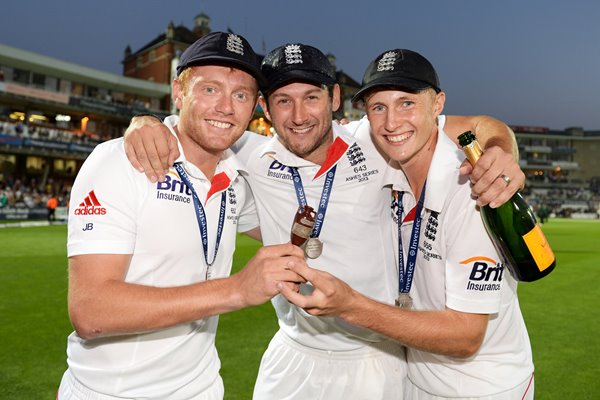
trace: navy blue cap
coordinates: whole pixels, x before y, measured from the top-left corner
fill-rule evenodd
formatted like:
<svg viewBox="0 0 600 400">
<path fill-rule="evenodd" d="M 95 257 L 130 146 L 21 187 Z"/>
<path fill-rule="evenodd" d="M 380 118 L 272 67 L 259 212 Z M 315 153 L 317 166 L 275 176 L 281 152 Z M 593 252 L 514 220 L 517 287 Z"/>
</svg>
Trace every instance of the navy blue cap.
<svg viewBox="0 0 600 400">
<path fill-rule="evenodd" d="M 336 83 L 336 72 L 326 55 L 316 48 L 311 46 L 297 43 L 283 45 L 277 48 L 268 53 L 264 58 L 261 66 L 261 70 L 266 80 L 266 85 L 262 89 L 263 93 L 267 94 L 284 85 L 293 82 L 306 82 L 321 85 L 326 85 L 330 86 Z"/>
<path fill-rule="evenodd" d="M 362 99 L 366 93 L 377 87 L 393 87 L 407 90 L 411 92 L 416 92 L 431 87 L 437 92 L 441 92 L 438 76 L 433 66 L 427 59 L 417 52 L 405 49 L 393 49 L 385 52 L 376 57 L 368 66 L 364 75 L 361 88 L 354 96 L 351 101 L 355 102 Z"/>
<path fill-rule="evenodd" d="M 241 36 L 232 33 L 216 32 L 212 32 L 199 39 L 188 47 L 181 56 L 177 68 L 177 76 L 179 76 L 184 69 L 188 67 L 200 65 L 226 65 L 242 69 L 252 75 L 258 81 L 259 86 L 264 85 L 264 78 L 260 70 L 260 60 L 246 39 Z"/>
</svg>

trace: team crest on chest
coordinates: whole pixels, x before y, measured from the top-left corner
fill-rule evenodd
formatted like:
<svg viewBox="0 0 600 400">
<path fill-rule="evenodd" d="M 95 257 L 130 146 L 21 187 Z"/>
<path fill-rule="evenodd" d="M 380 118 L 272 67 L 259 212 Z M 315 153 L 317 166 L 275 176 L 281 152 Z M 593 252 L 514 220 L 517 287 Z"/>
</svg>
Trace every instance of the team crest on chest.
<svg viewBox="0 0 600 400">
<path fill-rule="evenodd" d="M 379 173 L 378 169 L 369 168 L 367 164 L 367 160 L 361 147 L 356 143 L 352 144 L 345 153 L 351 168 L 351 172 L 345 179 L 346 182 L 363 182 L 368 181 L 371 176 Z"/>
<path fill-rule="evenodd" d="M 351 146 L 350 147 L 346 153 L 347 156 L 351 166 L 355 166 L 366 161 L 366 159 L 363 152 L 361 148 L 358 144 L 357 145 L 356 143 Z"/>
<path fill-rule="evenodd" d="M 440 255 L 439 250 L 435 244 L 437 233 L 438 233 L 439 221 L 438 219 L 439 213 L 434 211 L 431 211 L 426 224 L 425 229 L 423 233 L 424 238 L 423 239 L 422 245 L 419 246 L 419 249 L 422 253 L 424 259 L 428 261 L 433 259 L 438 260 L 442 260 L 441 253 Z"/>
<path fill-rule="evenodd" d="M 237 210 L 237 201 L 236 194 L 234 188 L 230 186 L 227 190 L 227 196 L 228 200 L 229 210 L 227 214 L 227 219 L 233 221 L 233 224 L 237 224 L 238 215 Z"/>
<path fill-rule="evenodd" d="M 432 241 L 435 241 L 437 232 L 438 224 L 438 217 L 439 213 L 432 211 L 428 219 L 427 224 L 425 228 L 424 236 L 428 239 Z"/>
<path fill-rule="evenodd" d="M 234 189 L 232 188 L 234 187 L 229 187 L 227 190 L 228 194 L 229 204 L 232 205 L 236 205 L 237 203 L 236 194 Z"/>
</svg>

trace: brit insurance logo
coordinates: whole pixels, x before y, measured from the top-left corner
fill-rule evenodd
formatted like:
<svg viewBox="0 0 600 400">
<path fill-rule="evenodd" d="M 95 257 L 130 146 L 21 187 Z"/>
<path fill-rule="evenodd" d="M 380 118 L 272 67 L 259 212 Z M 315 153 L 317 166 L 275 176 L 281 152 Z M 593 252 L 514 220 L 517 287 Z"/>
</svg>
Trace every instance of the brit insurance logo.
<svg viewBox="0 0 600 400">
<path fill-rule="evenodd" d="M 283 164 L 276 160 L 274 160 L 270 165 L 266 176 L 278 179 L 288 180 L 292 180 L 291 168 Z"/>
<path fill-rule="evenodd" d="M 504 271 L 504 267 L 502 263 L 487 257 L 481 256 L 476 256 L 459 262 L 471 268 L 471 272 L 469 278 L 466 289 L 472 291 L 497 291 L 501 289 L 501 284 Z"/>
<path fill-rule="evenodd" d="M 74 211 L 74 215 L 105 215 L 107 212 L 106 208 L 102 206 L 100 202 L 96 196 L 93 189 L 88 194 L 84 199 Z"/>
<path fill-rule="evenodd" d="M 175 172 L 171 171 L 165 176 L 165 182 L 158 182 L 156 187 L 157 191 L 156 195 L 157 199 L 185 203 L 189 204 L 191 201 L 192 192 L 185 184 Z"/>
</svg>

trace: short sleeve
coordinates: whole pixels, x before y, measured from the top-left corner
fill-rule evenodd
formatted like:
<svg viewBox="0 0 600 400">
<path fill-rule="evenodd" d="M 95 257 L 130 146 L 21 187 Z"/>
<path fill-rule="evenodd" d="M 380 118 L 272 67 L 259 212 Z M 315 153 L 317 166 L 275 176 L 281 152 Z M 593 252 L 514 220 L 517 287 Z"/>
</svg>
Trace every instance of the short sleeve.
<svg viewBox="0 0 600 400">
<path fill-rule="evenodd" d="M 136 234 L 136 219 L 141 185 L 136 180 L 134 174 L 138 174 L 128 162 L 124 152 L 122 139 L 116 139 L 97 146 L 84 163 L 77 176 L 70 195 L 67 248 L 69 257 L 82 254 L 132 254 L 135 246 Z"/>
<path fill-rule="evenodd" d="M 447 240 L 446 257 L 446 306 L 457 311 L 489 314 L 498 312 L 500 308 L 503 286 L 507 284 L 503 278 L 504 274 L 508 274 L 483 224 L 480 213 L 470 195 L 470 188 L 468 184 L 462 186 L 452 199 L 450 209 L 456 211 L 448 214 L 448 220 L 445 225 L 447 229 L 445 236 Z"/>
</svg>

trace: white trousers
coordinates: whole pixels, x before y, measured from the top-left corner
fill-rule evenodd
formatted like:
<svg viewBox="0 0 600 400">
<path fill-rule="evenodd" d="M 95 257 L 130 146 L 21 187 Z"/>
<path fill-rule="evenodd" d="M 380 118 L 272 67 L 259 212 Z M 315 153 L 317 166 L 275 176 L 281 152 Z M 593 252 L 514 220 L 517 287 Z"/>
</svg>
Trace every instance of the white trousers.
<svg viewBox="0 0 600 400">
<path fill-rule="evenodd" d="M 406 391 L 405 400 L 534 400 L 534 377 L 532 373 L 531 377 L 516 387 L 510 390 L 489 396 L 479 397 L 451 398 L 436 396 L 422 390 L 415 386 L 408 378 L 406 384 Z"/>
<path fill-rule="evenodd" d="M 351 351 L 324 351 L 300 345 L 279 330 L 272 340 L 262 359 L 254 392 L 254 400 L 402 400 L 407 371 L 404 348 L 397 343 L 390 341 L 381 342 Z"/>
<path fill-rule="evenodd" d="M 62 378 L 57 397 L 57 400 L 132 400 L 122 397 L 116 397 L 96 392 L 88 388 L 75 379 L 68 369 L 64 374 Z M 195 396 L 193 400 L 222 400 L 224 395 L 223 383 L 221 377 L 219 376 L 212 385 L 199 396 Z M 190 398 L 184 394 L 179 393 L 175 395 L 177 399 Z"/>
</svg>

